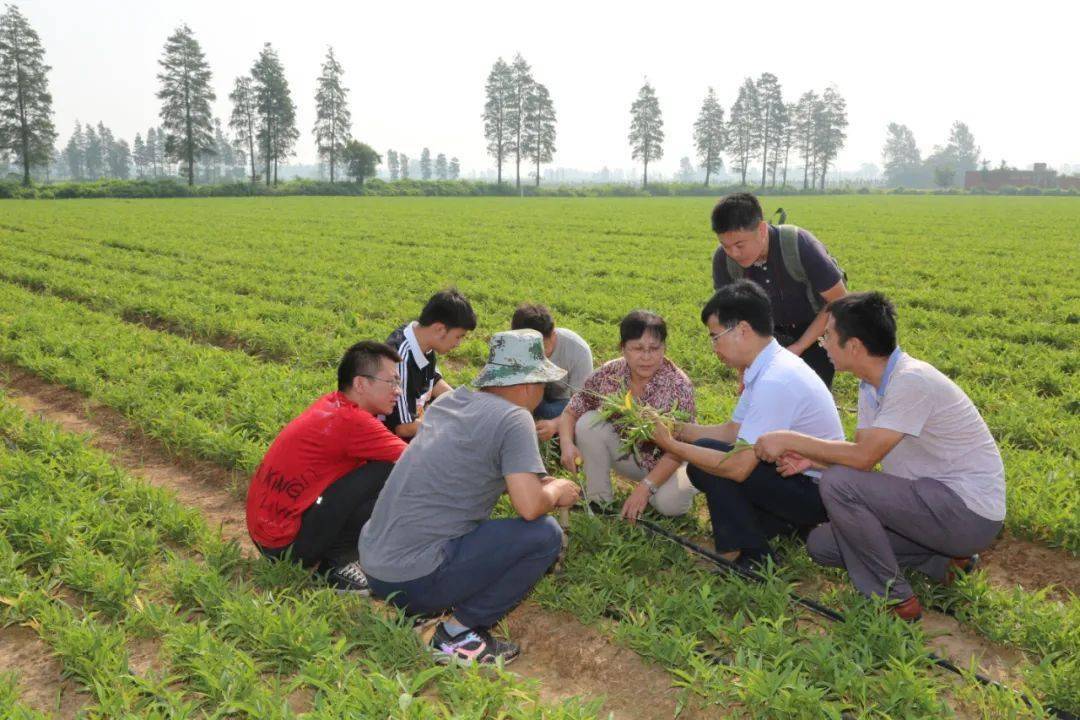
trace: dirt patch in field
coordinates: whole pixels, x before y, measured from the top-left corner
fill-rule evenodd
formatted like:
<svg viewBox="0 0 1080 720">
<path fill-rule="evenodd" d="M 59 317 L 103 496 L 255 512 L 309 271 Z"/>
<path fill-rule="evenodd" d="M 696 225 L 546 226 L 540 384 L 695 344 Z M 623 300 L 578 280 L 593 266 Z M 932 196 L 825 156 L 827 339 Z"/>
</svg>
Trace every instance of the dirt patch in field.
<svg viewBox="0 0 1080 720">
<path fill-rule="evenodd" d="M 89 700 L 89 696 L 79 692 L 76 684 L 69 680 L 61 680 L 62 667 L 48 647 L 33 630 L 18 625 L 0 629 L 0 673 L 16 672 L 18 679 L 19 700 L 22 704 L 49 716 L 65 720 L 76 717 L 81 709 Z"/>
<path fill-rule="evenodd" d="M 1080 559 L 1060 549 L 1055 549 L 1016 537 L 1006 532 L 990 549 L 979 555 L 983 561 L 981 565 L 995 586 L 1008 589 L 1019 585 L 1026 591 L 1031 592 L 1053 585 L 1048 595 L 1056 599 L 1067 600 L 1070 594 L 1080 597 Z"/>
<path fill-rule="evenodd" d="M 592 628 L 582 626 L 572 615 L 545 611 L 530 603 L 524 603 L 508 616 L 511 638 L 522 646 L 522 655 L 509 669 L 539 681 L 541 700 L 554 703 L 577 695 L 588 699 L 604 696 L 603 714 L 611 713 L 616 718 L 658 719 L 676 717 L 679 692 L 671 686 L 671 676 L 660 667 L 649 663 L 631 650 L 614 645 Z M 705 717 L 689 705 L 681 711 L 680 718 Z M 709 717 L 720 717 L 713 710 Z"/>
<path fill-rule="evenodd" d="M 928 643 L 935 653 L 962 668 L 969 668 L 973 658 L 983 674 L 996 681 L 1015 686 L 1014 680 L 1020 679 L 1014 669 L 1025 664 L 1025 655 L 1021 650 L 991 642 L 974 631 L 963 626 L 953 617 L 924 609 L 921 625 L 927 637 Z"/>
<path fill-rule="evenodd" d="M 606 698 L 605 711 L 628 720 L 650 720 L 675 717 L 677 695 L 666 672 L 627 649 L 619 647 L 569 615 L 548 612 L 527 602 L 510 615 L 511 637 L 522 643 L 523 656 L 508 669 L 537 681 L 542 701 L 558 701 L 577 696 Z M 181 503 L 199 510 L 211 525 L 220 526 L 225 538 L 238 540 L 243 548 L 252 552 L 245 528 L 243 502 L 228 489 L 238 481 L 237 474 L 208 462 L 172 455 L 159 442 L 142 434 L 124 416 L 71 390 L 50 384 L 18 368 L 0 366 L 8 378 L 4 383 L 10 401 L 28 413 L 59 424 L 65 431 L 86 434 L 90 444 L 112 455 L 120 466 L 151 484 L 172 490 Z M 59 682 L 59 671 L 55 663 L 33 683 L 44 697 L 54 698 L 65 684 Z M 131 648 L 133 665 L 151 670 L 159 663 L 156 643 L 150 642 Z M 300 707 L 311 702 L 302 693 L 294 699 Z M 678 717 L 699 717 L 687 708 Z"/>
<path fill-rule="evenodd" d="M 210 526 L 221 527 L 224 538 L 238 540 L 245 549 L 249 549 L 242 503 L 227 490 L 239 482 L 239 474 L 208 462 L 170 454 L 160 443 L 137 430 L 118 412 L 98 404 L 69 389 L 47 383 L 24 371 L 9 366 L 3 368 L 8 380 L 4 384 L 10 401 L 29 414 L 57 423 L 66 431 L 90 435 L 90 444 L 112 455 L 124 468 L 153 485 L 166 488 L 174 492 L 181 503 L 199 510 Z"/>
<path fill-rule="evenodd" d="M 165 664 L 160 656 L 161 646 L 160 638 L 137 638 L 128 642 L 128 665 L 134 675 L 141 676 L 146 676 L 159 673 L 165 669 Z"/>
</svg>

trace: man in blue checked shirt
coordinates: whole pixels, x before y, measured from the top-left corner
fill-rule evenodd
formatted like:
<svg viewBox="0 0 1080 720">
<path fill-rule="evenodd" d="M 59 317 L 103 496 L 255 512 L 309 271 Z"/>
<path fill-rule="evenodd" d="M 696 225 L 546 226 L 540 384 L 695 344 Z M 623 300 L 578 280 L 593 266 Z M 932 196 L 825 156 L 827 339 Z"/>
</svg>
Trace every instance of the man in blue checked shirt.
<svg viewBox="0 0 1080 720">
<path fill-rule="evenodd" d="M 846 568 L 856 588 L 865 595 L 886 596 L 894 613 L 907 621 L 921 618 L 922 607 L 899 568 L 914 567 L 940 583 L 951 583 L 957 570 L 970 571 L 977 560 L 977 552 L 989 546 L 1002 528 L 1006 508 L 1004 470 L 998 447 L 974 404 L 959 387 L 931 365 L 905 354 L 896 343 L 896 308 L 879 292 L 851 294 L 829 304 L 830 316 L 822 342 L 837 370 L 851 372 L 861 380 L 855 441 L 824 440 L 789 431 L 767 433 L 758 438 L 755 448 L 760 459 L 776 462 L 786 475 L 814 467 L 824 468 L 819 488 L 830 521 L 811 532 L 807 544 L 811 556 L 820 564 Z M 871 471 L 880 462 L 881 472 Z"/>
</svg>

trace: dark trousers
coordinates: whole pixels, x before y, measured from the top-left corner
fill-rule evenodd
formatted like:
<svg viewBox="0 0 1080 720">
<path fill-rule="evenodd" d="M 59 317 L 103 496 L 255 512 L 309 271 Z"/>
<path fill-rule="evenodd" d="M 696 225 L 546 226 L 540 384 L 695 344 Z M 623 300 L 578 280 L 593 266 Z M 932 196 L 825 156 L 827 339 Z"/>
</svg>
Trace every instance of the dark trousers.
<svg viewBox="0 0 1080 720">
<path fill-rule="evenodd" d="M 800 357 L 823 381 L 827 387 L 831 389 L 835 373 L 835 369 L 828 357 L 827 352 L 815 341 Z M 789 326 L 791 327 L 776 326 L 775 331 L 775 337 L 781 345 L 786 346 L 799 339 L 808 327 Z"/>
<path fill-rule="evenodd" d="M 555 561 L 561 549 L 562 531 L 554 517 L 544 516 L 531 522 L 519 518 L 486 520 L 471 532 L 446 544 L 444 562 L 433 572 L 420 578 L 403 582 L 385 582 L 369 575 L 367 579 L 374 594 L 413 614 L 425 615 L 450 610 L 460 623 L 471 628 L 486 628 L 492 626 L 518 604 Z"/>
<path fill-rule="evenodd" d="M 267 557 L 276 558 L 291 550 L 291 557 L 308 568 L 323 563 L 333 566 L 344 565 L 358 558 L 358 542 L 361 529 L 371 515 L 375 502 L 393 467 L 393 462 L 369 462 L 343 476 L 329 485 L 322 494 L 302 515 L 300 529 L 292 544 L 284 547 L 270 550 L 260 548 Z"/>
<path fill-rule="evenodd" d="M 545 400 L 541 402 L 533 412 L 534 417 L 541 420 L 553 419 L 559 417 L 569 402 L 569 399 L 559 399 L 555 400 Z"/>
<path fill-rule="evenodd" d="M 741 550 L 750 558 L 757 558 L 771 552 L 770 539 L 780 535 L 803 533 L 828 519 L 817 485 L 812 478 L 802 475 L 783 478 L 772 464 L 760 462 L 745 481 L 739 482 L 710 474 L 691 464 L 687 471 L 691 483 L 705 494 L 710 513 L 715 547 L 718 552 Z M 699 446 L 724 451 L 732 449 L 727 443 L 706 439 L 694 443 Z"/>
</svg>

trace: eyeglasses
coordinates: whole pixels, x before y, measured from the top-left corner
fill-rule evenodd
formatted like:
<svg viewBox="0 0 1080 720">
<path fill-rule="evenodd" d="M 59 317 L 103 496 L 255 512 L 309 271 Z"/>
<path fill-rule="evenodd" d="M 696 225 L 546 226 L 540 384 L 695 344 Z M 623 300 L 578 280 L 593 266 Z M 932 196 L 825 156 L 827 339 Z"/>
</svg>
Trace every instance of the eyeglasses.
<svg viewBox="0 0 1080 720">
<path fill-rule="evenodd" d="M 665 346 L 661 344 L 658 345 L 646 347 L 626 345 L 625 349 L 627 352 L 636 356 L 661 355 L 665 352 Z"/>
<path fill-rule="evenodd" d="M 387 380 L 373 375 L 361 374 L 359 375 L 363 377 L 380 382 L 386 383 L 392 386 L 399 387 L 401 382 L 400 377 L 396 377 L 391 380 Z"/>
<path fill-rule="evenodd" d="M 718 333 L 714 333 L 710 332 L 709 337 L 712 344 L 715 344 L 720 338 L 736 329 L 739 326 L 736 324 L 726 329 L 722 332 Z"/>
</svg>

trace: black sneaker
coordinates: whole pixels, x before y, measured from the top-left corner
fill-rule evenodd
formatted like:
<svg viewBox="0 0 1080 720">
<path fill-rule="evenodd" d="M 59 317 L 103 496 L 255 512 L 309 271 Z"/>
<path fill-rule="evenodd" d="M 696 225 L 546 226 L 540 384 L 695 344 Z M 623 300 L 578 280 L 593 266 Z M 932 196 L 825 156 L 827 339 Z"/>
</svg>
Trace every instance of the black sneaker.
<svg viewBox="0 0 1080 720">
<path fill-rule="evenodd" d="M 358 561 L 354 561 L 344 565 L 333 568 L 327 573 L 326 578 L 329 585 L 341 593 L 357 593 L 363 596 L 370 596 L 370 590 L 367 579 Z"/>
<path fill-rule="evenodd" d="M 505 665 L 510 663 L 520 655 L 520 649 L 516 644 L 494 638 L 488 630 L 468 630 L 452 637 L 447 631 L 444 623 L 439 622 L 429 646 L 437 664 L 446 665 L 457 662 L 467 665 L 476 664 L 496 664 L 500 659 Z"/>
</svg>

